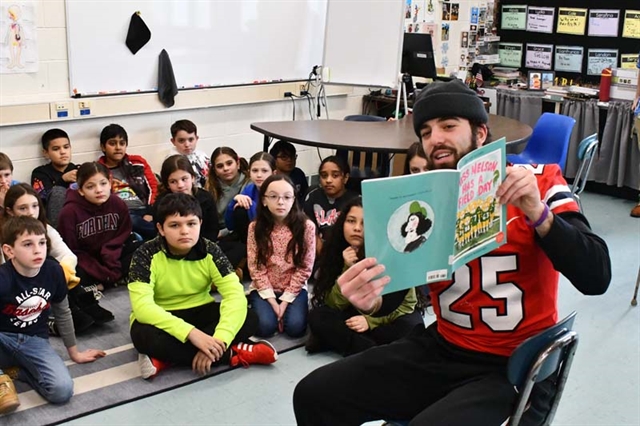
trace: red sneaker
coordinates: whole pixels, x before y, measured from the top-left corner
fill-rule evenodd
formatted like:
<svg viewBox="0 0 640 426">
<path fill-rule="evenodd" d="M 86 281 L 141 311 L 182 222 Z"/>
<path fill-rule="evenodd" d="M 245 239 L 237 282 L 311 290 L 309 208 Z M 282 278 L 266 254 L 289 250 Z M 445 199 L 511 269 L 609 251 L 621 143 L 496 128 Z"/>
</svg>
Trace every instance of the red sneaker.
<svg viewBox="0 0 640 426">
<path fill-rule="evenodd" d="M 138 359 L 138 363 L 140 370 L 142 379 L 150 379 L 157 375 L 160 371 L 170 367 L 169 363 L 150 357 L 144 354 L 139 354 Z"/>
<path fill-rule="evenodd" d="M 265 365 L 274 363 L 278 357 L 277 351 L 272 344 L 265 340 L 262 340 L 255 343 L 239 343 L 231 347 L 232 354 L 230 361 L 232 368 L 240 364 L 245 368 L 252 364 L 263 364 Z"/>
</svg>

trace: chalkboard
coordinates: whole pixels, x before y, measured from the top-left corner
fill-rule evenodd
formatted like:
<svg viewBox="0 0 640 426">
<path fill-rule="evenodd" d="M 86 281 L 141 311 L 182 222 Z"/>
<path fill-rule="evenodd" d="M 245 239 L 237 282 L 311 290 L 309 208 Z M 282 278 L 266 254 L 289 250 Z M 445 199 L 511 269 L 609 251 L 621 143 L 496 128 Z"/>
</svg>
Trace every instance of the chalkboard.
<svg viewBox="0 0 640 426">
<path fill-rule="evenodd" d="M 158 56 L 163 48 L 168 52 L 179 88 L 188 88 L 245 84 L 260 82 L 301 80 L 306 79 L 313 66 L 322 63 L 327 0 L 279 0 L 226 1 L 140 0 L 129 1 L 109 0 L 66 0 L 70 85 L 72 93 L 88 94 L 148 91 L 157 90 Z M 131 16 L 137 10 L 151 31 L 151 40 L 135 56 L 127 49 L 125 42 Z"/>
</svg>

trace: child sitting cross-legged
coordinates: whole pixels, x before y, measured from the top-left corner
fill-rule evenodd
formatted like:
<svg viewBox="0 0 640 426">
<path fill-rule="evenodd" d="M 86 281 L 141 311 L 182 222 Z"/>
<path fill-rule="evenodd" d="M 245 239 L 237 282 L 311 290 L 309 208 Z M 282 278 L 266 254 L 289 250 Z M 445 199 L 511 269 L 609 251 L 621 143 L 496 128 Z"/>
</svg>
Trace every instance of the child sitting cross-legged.
<svg viewBox="0 0 640 426">
<path fill-rule="evenodd" d="M 274 347 L 266 341 L 251 342 L 249 338 L 257 329 L 257 316 L 247 308 L 247 300 L 242 286 L 230 263 L 216 244 L 199 236 L 202 219 L 202 211 L 199 203 L 193 196 L 181 193 L 172 193 L 165 196 L 158 204 L 156 214 L 158 236 L 140 247 L 134 254 L 129 275 L 129 290 L 132 308 L 130 333 L 133 344 L 138 351 L 141 376 L 146 379 L 153 377 L 161 370 L 171 365 L 189 366 L 196 372 L 204 374 L 210 371 L 211 367 L 223 362 L 231 365 L 270 364 L 276 361 L 277 353 Z M 221 296 L 221 303 L 216 302 L 210 293 L 215 289 Z"/>
<path fill-rule="evenodd" d="M 67 297 L 67 285 L 62 267 L 54 260 L 47 259 L 47 239 L 44 225 L 37 219 L 27 216 L 9 218 L 2 228 L 3 242 L 2 249 L 8 261 L 0 267 L 0 414 L 12 411 L 20 405 L 12 378 L 27 382 L 47 401 L 57 404 L 66 403 L 73 394 L 73 382 L 66 365 L 48 342 L 47 322 L 49 311 L 53 311 L 62 339 L 70 357 L 75 363 L 88 363 L 105 356 L 105 352 L 93 349 L 80 352 L 76 344 L 73 323 Z"/>
<path fill-rule="evenodd" d="M 311 310 L 309 314 L 309 325 L 311 333 L 306 345 L 307 352 L 311 353 L 326 349 L 331 349 L 345 356 L 351 355 L 378 345 L 387 344 L 406 336 L 417 325 L 423 323 L 419 308 L 419 295 L 414 288 L 384 295 L 375 312 L 364 314 L 357 310 L 341 293 L 337 280 L 343 272 L 364 257 L 364 227 L 362 201 L 360 197 L 355 197 L 345 204 L 323 248 L 319 263 L 318 278 L 315 284 Z"/>
<path fill-rule="evenodd" d="M 311 274 L 315 257 L 315 226 L 300 209 L 296 201 L 294 184 L 287 175 L 277 174 L 267 178 L 260 187 L 260 203 L 258 207 L 256 220 L 249 225 L 247 244 L 247 261 L 252 280 L 249 299 L 259 318 L 258 336 L 269 336 L 278 331 L 283 332 L 292 337 L 300 337 L 306 333 L 308 306 L 307 281 Z"/>
<path fill-rule="evenodd" d="M 131 219 L 126 204 L 116 195 L 111 193 L 110 172 L 105 166 L 97 162 L 86 162 L 81 165 L 77 174 L 77 190 L 68 189 L 65 204 L 59 216 L 58 231 L 67 245 L 78 257 L 77 274 L 85 288 L 115 286 L 126 277 L 131 253 L 136 246 L 131 237 L 132 227 Z M 113 319 L 112 315 L 105 315 L 101 318 L 96 317 L 97 322 L 104 323 Z"/>
<path fill-rule="evenodd" d="M 20 183 L 11 187 L 6 196 L 4 213 L 6 217 L 17 216 L 29 216 L 39 220 L 45 227 L 49 246 L 48 255 L 60 263 L 63 269 L 68 288 L 68 299 L 76 333 L 82 333 L 96 323 L 104 323 L 113 320 L 113 314 L 99 305 L 97 294 L 91 286 L 84 285 L 76 274 L 76 269 L 78 261 L 77 257 L 66 244 L 57 230 L 48 224 L 42 199 L 38 195 L 32 187 L 25 183 Z M 58 335 L 57 329 L 54 319 L 49 319 L 49 331 L 51 335 Z"/>
</svg>

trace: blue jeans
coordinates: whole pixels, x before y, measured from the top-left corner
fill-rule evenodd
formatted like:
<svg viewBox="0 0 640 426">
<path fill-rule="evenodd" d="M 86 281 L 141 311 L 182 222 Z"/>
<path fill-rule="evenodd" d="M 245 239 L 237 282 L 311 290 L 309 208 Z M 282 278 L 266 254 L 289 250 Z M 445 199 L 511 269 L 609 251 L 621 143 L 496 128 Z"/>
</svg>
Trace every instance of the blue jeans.
<svg viewBox="0 0 640 426">
<path fill-rule="evenodd" d="M 284 332 L 291 337 L 299 337 L 305 334 L 307 325 L 308 305 L 308 296 L 307 291 L 303 289 L 292 303 L 287 308 L 284 315 L 283 322 Z M 263 337 L 269 337 L 276 333 L 278 326 L 278 322 L 277 317 L 273 309 L 267 300 L 261 298 L 258 291 L 253 290 L 249 296 L 249 301 L 253 309 L 256 313 L 258 317 L 259 323 L 257 335 Z M 283 293 L 276 293 L 277 298 Z"/>
<path fill-rule="evenodd" d="M 28 383 L 44 398 L 51 403 L 60 404 L 66 403 L 73 396 L 73 381 L 68 370 L 60 356 L 53 349 L 48 340 L 40 337 L 23 334 L 0 332 L 0 375 L 2 368 L 17 366 L 19 370 L 19 379 Z"/>
</svg>

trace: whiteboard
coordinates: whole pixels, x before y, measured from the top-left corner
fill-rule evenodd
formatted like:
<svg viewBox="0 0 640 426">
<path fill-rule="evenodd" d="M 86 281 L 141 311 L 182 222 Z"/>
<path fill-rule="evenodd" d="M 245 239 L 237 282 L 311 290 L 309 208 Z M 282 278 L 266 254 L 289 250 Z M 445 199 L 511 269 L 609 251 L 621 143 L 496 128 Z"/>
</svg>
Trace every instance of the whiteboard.
<svg viewBox="0 0 640 426">
<path fill-rule="evenodd" d="M 322 60 L 327 6 L 327 0 L 201 0 L 66 0 L 70 87 L 72 92 L 84 95 L 157 90 L 158 58 L 162 49 L 166 49 L 171 60 L 178 87 L 185 88 L 232 85 L 276 81 L 305 80 L 314 65 L 320 65 Z M 140 10 L 141 16 L 151 31 L 151 39 L 135 56 L 127 49 L 125 42 L 131 15 Z"/>
<path fill-rule="evenodd" d="M 324 82 L 357 85 L 396 87 L 400 70 L 403 38 L 404 8 L 405 0 L 386 0 L 382 1 L 362 0 L 329 0 L 326 24 L 323 63 Z"/>
</svg>

